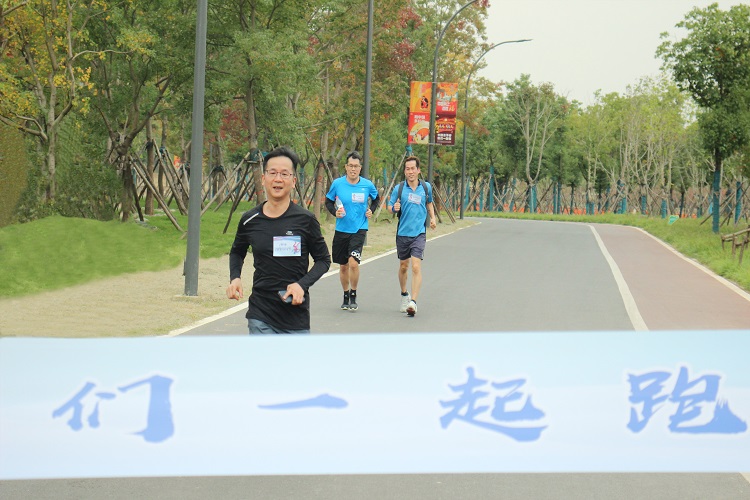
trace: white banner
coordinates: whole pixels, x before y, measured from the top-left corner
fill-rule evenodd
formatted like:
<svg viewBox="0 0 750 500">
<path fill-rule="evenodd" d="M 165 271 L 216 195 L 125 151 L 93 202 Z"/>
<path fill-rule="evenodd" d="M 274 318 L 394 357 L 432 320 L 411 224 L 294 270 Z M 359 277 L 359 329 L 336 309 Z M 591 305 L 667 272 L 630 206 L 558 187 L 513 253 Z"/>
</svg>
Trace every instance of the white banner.
<svg viewBox="0 0 750 500">
<path fill-rule="evenodd" d="M 0 479 L 79 477 L 502 472 L 725 472 L 750 470 L 750 361 L 750 331 L 707 332 L 483 333 L 88 339 L 0 338 Z"/>
</svg>

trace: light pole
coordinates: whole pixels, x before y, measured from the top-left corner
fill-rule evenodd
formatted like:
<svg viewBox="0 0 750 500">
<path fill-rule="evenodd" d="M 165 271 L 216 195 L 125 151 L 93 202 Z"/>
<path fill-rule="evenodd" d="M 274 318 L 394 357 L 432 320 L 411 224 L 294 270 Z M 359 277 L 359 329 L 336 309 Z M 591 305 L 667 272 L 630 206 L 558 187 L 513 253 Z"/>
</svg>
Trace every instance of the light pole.
<svg viewBox="0 0 750 500">
<path fill-rule="evenodd" d="M 370 179 L 369 170 L 370 140 L 371 131 L 370 128 L 371 102 L 371 88 L 373 29 L 374 0 L 368 0 L 368 19 L 367 38 L 366 61 L 365 103 L 364 122 L 363 161 L 362 175 L 366 178 Z"/>
<path fill-rule="evenodd" d="M 204 123 L 206 47 L 207 17 L 207 0 L 197 0 L 197 6 L 193 102 L 191 148 L 191 172 L 189 184 L 189 195 L 187 248 L 185 263 L 185 286 L 184 291 L 186 296 L 198 296 L 198 288 L 200 232 L 202 170 L 203 141 Z"/>
<path fill-rule="evenodd" d="M 464 219 L 465 189 L 466 165 L 466 122 L 465 118 L 468 111 L 468 99 L 470 79 L 477 66 L 483 57 L 491 50 L 501 45 L 513 43 L 521 43 L 531 41 L 531 39 L 520 39 L 518 40 L 504 41 L 495 44 L 486 49 L 475 61 L 468 75 L 465 90 L 465 103 L 464 112 L 463 135 L 462 162 L 460 192 L 460 219 Z"/>
<path fill-rule="evenodd" d="M 436 132 L 435 128 L 436 116 L 437 75 L 437 65 L 439 48 L 443 37 L 448 27 L 455 17 L 467 7 L 479 0 L 471 0 L 456 11 L 446 23 L 439 34 L 435 48 L 433 65 L 430 106 L 431 105 L 429 130 L 430 132 L 428 147 L 428 182 L 432 183 L 433 179 L 433 157 L 434 147 L 436 140 Z"/>
</svg>

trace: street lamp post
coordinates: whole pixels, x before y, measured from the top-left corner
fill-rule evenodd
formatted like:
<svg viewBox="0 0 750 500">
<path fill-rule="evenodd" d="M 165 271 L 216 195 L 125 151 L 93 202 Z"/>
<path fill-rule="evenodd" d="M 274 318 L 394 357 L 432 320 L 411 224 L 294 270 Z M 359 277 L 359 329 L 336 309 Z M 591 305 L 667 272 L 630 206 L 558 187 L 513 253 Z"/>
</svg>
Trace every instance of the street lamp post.
<svg viewBox="0 0 750 500">
<path fill-rule="evenodd" d="M 198 296 L 198 288 L 200 231 L 202 171 L 205 93 L 206 40 L 207 26 L 207 0 L 197 0 L 193 99 L 191 149 L 190 163 L 192 168 L 189 184 L 189 195 L 187 248 L 185 263 L 185 286 L 184 291 L 186 296 Z"/>
<path fill-rule="evenodd" d="M 370 179 L 369 168 L 370 144 L 371 129 L 370 131 L 371 98 L 372 61 L 373 27 L 374 0 L 368 0 L 368 23 L 367 34 L 366 67 L 365 98 L 364 125 L 363 154 L 363 161 L 362 175 L 366 178 Z"/>
<path fill-rule="evenodd" d="M 450 23 L 467 7 L 479 0 L 471 0 L 456 11 L 446 23 L 439 34 L 434 53 L 430 106 L 431 104 L 429 131 L 430 130 L 428 149 L 428 182 L 432 183 L 433 179 L 433 160 L 434 146 L 436 142 L 436 106 L 437 84 L 437 72 L 438 52 L 443 37 Z"/>
<path fill-rule="evenodd" d="M 495 44 L 486 49 L 475 61 L 469 72 L 465 89 L 465 103 L 464 112 L 463 135 L 462 162 L 461 176 L 460 193 L 460 219 L 464 218 L 465 195 L 466 159 L 466 122 L 465 118 L 468 111 L 468 99 L 470 79 L 477 66 L 483 57 L 491 50 L 501 45 L 513 43 L 521 43 L 531 41 L 531 39 L 519 39 L 519 40 L 503 41 Z"/>
</svg>

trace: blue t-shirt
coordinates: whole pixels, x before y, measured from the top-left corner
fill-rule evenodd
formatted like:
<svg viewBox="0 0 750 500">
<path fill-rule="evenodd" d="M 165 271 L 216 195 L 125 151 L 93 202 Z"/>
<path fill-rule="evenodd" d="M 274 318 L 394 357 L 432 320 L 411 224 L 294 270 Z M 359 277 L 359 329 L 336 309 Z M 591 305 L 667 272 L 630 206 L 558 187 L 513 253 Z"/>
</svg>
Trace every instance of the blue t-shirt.
<svg viewBox="0 0 750 500">
<path fill-rule="evenodd" d="M 401 196 L 401 215 L 398 227 L 397 235 L 402 236 L 415 237 L 422 233 L 426 233 L 425 223 L 427 216 L 427 203 L 432 203 L 433 201 L 431 184 L 423 181 L 428 190 L 426 194 L 421 182 L 420 181 L 414 191 L 406 181 L 404 185 Z M 393 188 L 389 206 L 394 205 L 397 201 L 400 184 Z"/>
<path fill-rule="evenodd" d="M 369 180 L 361 176 L 357 184 L 351 184 L 344 175 L 334 180 L 326 197 L 334 202 L 337 196 L 342 202 L 346 215 L 342 218 L 336 218 L 336 231 L 347 233 L 355 233 L 362 229 L 369 229 L 366 212 L 369 207 L 369 199 L 373 200 L 377 198 L 378 192 L 374 184 Z"/>
</svg>

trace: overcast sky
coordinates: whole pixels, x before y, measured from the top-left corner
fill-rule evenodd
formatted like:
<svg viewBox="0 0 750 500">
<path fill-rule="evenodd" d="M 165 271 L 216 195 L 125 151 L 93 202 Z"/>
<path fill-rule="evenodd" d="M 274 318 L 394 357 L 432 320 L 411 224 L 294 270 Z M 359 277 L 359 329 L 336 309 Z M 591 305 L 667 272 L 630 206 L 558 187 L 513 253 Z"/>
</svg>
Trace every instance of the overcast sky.
<svg viewBox="0 0 750 500">
<path fill-rule="evenodd" d="M 627 85 L 635 85 L 642 76 L 657 76 L 660 72 L 661 61 L 654 56 L 660 41 L 659 34 L 666 30 L 673 38 L 680 33 L 675 26 L 695 6 L 704 7 L 713 3 L 709 0 L 491 0 L 487 25 L 488 42 L 492 44 L 507 40 L 531 38 L 531 42 L 503 45 L 492 50 L 484 57 L 487 67 L 479 71 L 479 75 L 496 82 L 514 80 L 524 73 L 530 74 L 533 83 L 552 82 L 558 93 L 587 105 L 592 103 L 595 90 L 624 93 Z M 717 0 L 722 11 L 744 2 L 731 0 Z"/>
</svg>

